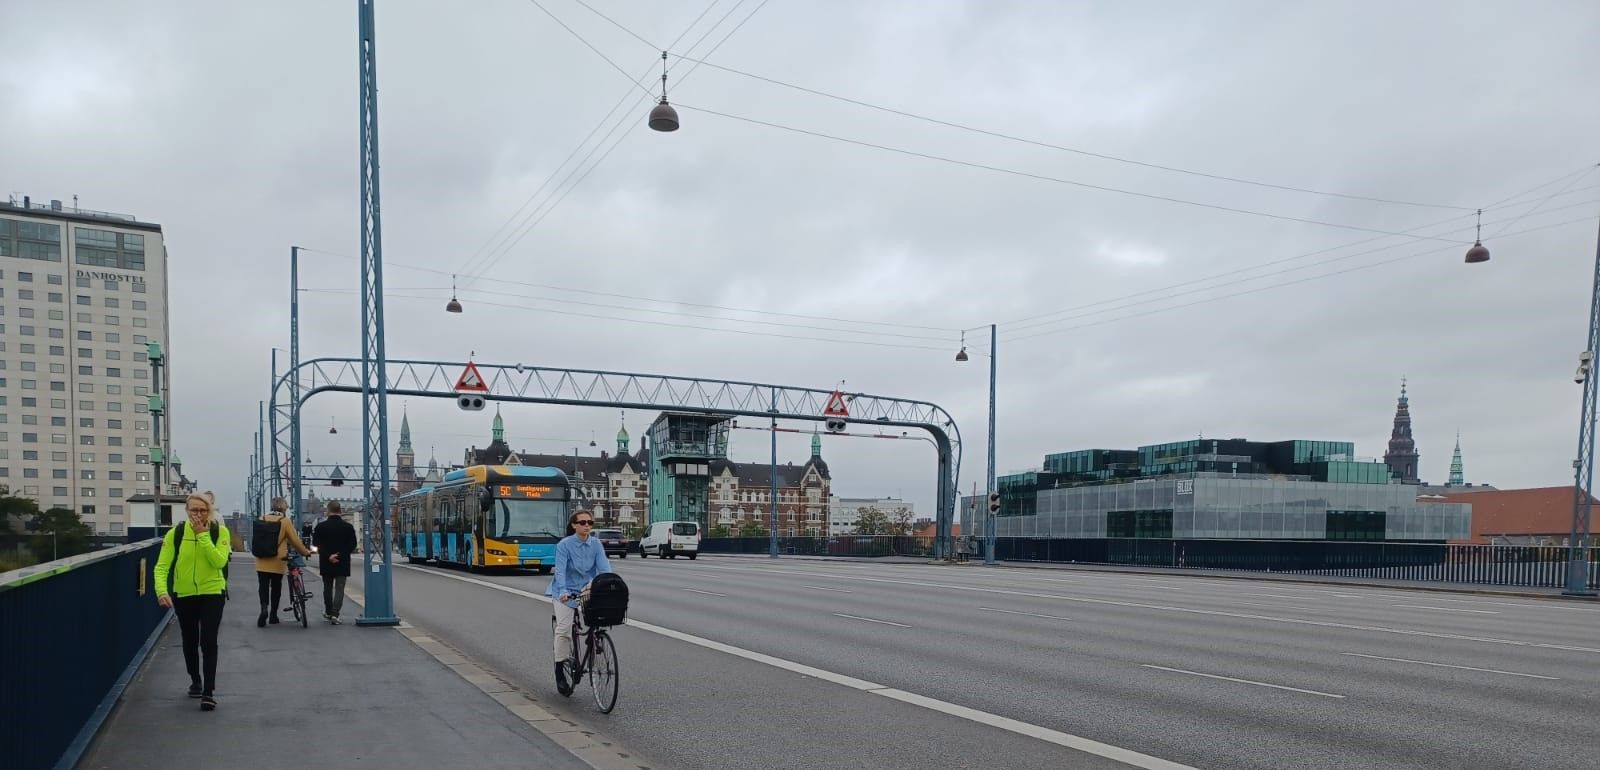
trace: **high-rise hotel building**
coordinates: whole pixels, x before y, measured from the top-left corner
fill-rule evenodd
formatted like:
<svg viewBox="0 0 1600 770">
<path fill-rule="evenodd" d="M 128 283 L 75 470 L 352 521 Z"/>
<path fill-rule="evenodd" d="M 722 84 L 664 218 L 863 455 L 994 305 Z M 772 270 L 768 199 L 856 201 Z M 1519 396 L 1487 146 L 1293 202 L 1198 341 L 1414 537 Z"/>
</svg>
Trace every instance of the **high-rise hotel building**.
<svg viewBox="0 0 1600 770">
<path fill-rule="evenodd" d="M 128 496 L 154 493 L 150 452 L 153 424 L 149 401 L 152 376 L 147 343 L 159 342 L 164 353 L 169 347 L 167 259 L 161 226 L 129 216 L 64 207 L 60 201 L 38 202 L 25 197 L 0 204 L 0 482 L 14 495 L 32 498 L 43 508 L 64 507 L 74 510 L 100 535 L 124 535 L 128 525 Z M 161 416 L 162 435 L 170 436 L 169 416 Z M 162 370 L 162 402 L 167 401 L 167 376 Z"/>
</svg>

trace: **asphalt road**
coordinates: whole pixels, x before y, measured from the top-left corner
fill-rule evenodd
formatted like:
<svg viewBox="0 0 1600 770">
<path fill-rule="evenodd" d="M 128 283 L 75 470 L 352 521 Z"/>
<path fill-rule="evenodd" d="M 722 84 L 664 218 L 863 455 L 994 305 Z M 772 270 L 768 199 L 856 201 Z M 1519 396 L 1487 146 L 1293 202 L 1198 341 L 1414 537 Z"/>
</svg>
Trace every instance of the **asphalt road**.
<svg viewBox="0 0 1600 770">
<path fill-rule="evenodd" d="M 565 716 L 608 736 L 653 768 L 975 767 L 1044 768 L 1523 768 L 1593 768 L 1600 745 L 1592 718 L 1600 707 L 1600 605 L 1520 598 L 1077 571 L 710 557 L 694 561 L 612 560 L 632 588 L 631 625 L 615 632 L 622 665 L 622 693 L 616 713 L 601 716 L 585 698 L 562 702 Z M 527 574 L 485 576 L 428 567 L 395 569 L 396 614 L 445 640 L 524 689 L 558 701 L 551 681 L 548 602 L 538 601 L 549 579 Z"/>
</svg>

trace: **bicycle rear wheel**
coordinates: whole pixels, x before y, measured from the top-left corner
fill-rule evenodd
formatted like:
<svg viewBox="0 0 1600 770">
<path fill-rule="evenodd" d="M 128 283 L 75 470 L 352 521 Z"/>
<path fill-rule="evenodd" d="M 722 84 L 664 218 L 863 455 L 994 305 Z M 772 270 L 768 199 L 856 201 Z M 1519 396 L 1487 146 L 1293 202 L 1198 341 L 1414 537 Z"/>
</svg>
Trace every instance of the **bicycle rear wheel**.
<svg viewBox="0 0 1600 770">
<path fill-rule="evenodd" d="M 295 618 L 304 628 L 308 627 L 308 619 L 303 582 L 303 578 L 298 573 L 292 573 L 289 582 L 289 586 L 291 597 L 291 604 Z"/>
<path fill-rule="evenodd" d="M 594 648 L 589 670 L 590 682 L 597 706 L 602 713 L 611 713 L 615 706 L 619 690 L 619 668 L 614 643 L 604 629 L 597 628 L 594 633 Z"/>
</svg>

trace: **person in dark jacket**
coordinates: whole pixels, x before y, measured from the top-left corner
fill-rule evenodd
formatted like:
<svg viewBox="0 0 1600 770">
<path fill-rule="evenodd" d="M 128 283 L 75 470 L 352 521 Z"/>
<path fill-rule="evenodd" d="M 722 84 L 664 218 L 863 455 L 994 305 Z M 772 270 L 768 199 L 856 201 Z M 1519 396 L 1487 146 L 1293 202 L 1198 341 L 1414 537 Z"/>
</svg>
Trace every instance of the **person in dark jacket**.
<svg viewBox="0 0 1600 770">
<path fill-rule="evenodd" d="M 337 626 L 341 622 L 339 617 L 343 602 L 346 582 L 351 573 L 351 558 L 358 545 L 357 537 L 354 527 L 343 519 L 341 507 L 337 501 L 330 501 L 327 506 L 327 518 L 316 526 L 313 532 L 313 541 L 317 546 L 320 573 L 323 585 L 324 617 L 331 623 Z"/>
</svg>

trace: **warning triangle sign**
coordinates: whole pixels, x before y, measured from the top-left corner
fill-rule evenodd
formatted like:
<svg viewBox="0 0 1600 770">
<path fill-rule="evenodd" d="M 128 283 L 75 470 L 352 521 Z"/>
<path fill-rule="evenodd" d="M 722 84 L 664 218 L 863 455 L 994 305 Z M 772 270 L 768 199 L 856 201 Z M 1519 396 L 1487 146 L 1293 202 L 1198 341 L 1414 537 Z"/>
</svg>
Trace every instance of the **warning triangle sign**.
<svg viewBox="0 0 1600 770">
<path fill-rule="evenodd" d="M 831 417 L 849 417 L 845 399 L 840 391 L 835 390 L 827 403 L 823 412 L 824 416 Z"/>
<path fill-rule="evenodd" d="M 455 390 L 459 391 L 487 393 L 489 389 L 485 381 L 474 364 L 470 361 L 460 376 L 455 386 Z"/>
</svg>

